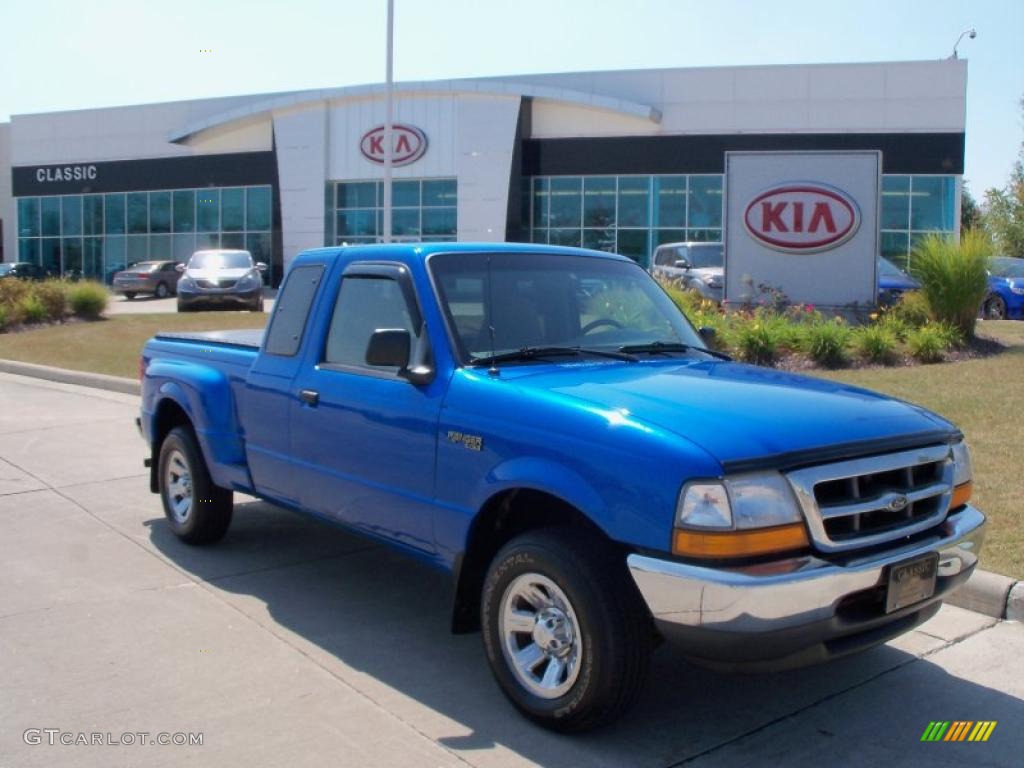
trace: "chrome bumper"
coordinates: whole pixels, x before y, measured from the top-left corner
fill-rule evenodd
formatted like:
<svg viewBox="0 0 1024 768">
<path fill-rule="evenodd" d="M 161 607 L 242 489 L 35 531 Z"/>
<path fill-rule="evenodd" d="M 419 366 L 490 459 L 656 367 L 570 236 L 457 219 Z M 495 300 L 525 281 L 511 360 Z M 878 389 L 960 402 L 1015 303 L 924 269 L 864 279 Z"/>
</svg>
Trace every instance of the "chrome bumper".
<svg viewBox="0 0 1024 768">
<path fill-rule="evenodd" d="M 680 563 L 635 554 L 628 556 L 627 565 L 660 631 L 696 660 L 719 666 L 763 668 L 779 668 L 814 663 L 876 645 L 904 632 L 933 616 L 943 598 L 962 584 L 972 574 L 984 536 L 985 516 L 969 505 L 936 528 L 933 535 L 899 547 L 860 556 L 856 553 L 827 561 L 814 556 L 739 568 L 716 568 Z M 932 552 L 940 553 L 934 596 L 892 613 L 885 613 L 885 592 L 889 566 Z"/>
</svg>

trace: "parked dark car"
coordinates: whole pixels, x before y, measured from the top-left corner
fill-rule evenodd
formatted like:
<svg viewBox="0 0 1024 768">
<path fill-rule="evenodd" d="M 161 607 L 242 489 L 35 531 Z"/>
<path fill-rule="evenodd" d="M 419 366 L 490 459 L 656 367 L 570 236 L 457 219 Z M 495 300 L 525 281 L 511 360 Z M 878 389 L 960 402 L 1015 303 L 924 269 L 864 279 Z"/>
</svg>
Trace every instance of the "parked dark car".
<svg viewBox="0 0 1024 768">
<path fill-rule="evenodd" d="M 200 309 L 247 309 L 263 312 L 263 278 L 261 273 L 267 269 L 267 265 L 261 262 L 255 263 L 250 253 L 244 250 L 205 250 L 194 253 L 186 266 L 179 268 L 183 273 L 178 284 L 178 311 Z"/>
<path fill-rule="evenodd" d="M 987 319 L 1024 319 L 1024 259 L 1002 256 L 993 258 L 989 270 L 988 293 L 982 305 L 982 314 Z"/>
<path fill-rule="evenodd" d="M 904 292 L 917 290 L 921 287 L 919 282 L 905 273 L 892 262 L 880 256 L 878 260 L 878 281 L 877 288 L 879 306 L 889 306 L 898 302 Z"/>
<path fill-rule="evenodd" d="M 45 271 L 38 265 L 28 262 L 14 262 L 10 263 L 0 263 L 0 278 L 17 278 L 35 280 L 43 280 L 46 276 Z"/>
<path fill-rule="evenodd" d="M 165 298 L 175 293 L 181 275 L 177 269 L 178 263 L 173 261 L 145 261 L 140 262 L 114 274 L 112 287 L 114 291 L 122 294 L 130 301 L 140 294 L 151 294 L 158 298 Z"/>
</svg>

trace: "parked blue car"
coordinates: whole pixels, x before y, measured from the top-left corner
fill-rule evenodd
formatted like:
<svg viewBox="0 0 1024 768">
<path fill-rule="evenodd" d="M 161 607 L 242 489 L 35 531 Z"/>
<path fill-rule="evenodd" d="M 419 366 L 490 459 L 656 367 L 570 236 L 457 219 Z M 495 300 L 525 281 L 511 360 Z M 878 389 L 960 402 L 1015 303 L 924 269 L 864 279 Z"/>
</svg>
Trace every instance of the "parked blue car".
<svg viewBox="0 0 1024 768">
<path fill-rule="evenodd" d="M 1004 319 L 1024 319 L 1024 259 L 1009 257 L 994 257 L 989 272 L 988 286 L 989 292 L 982 304 L 982 314 L 984 318 L 997 320 Z"/>
<path fill-rule="evenodd" d="M 920 289 L 920 282 L 909 276 L 893 263 L 881 256 L 878 260 L 878 303 L 882 306 L 889 306 L 898 302 L 904 292 Z"/>
</svg>

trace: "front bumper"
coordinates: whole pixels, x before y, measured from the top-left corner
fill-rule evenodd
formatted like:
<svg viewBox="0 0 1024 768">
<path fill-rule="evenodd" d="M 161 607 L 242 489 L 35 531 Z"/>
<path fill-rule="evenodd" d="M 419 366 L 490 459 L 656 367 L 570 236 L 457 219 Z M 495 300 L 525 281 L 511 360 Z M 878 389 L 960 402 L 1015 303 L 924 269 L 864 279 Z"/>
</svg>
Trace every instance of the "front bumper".
<svg viewBox="0 0 1024 768">
<path fill-rule="evenodd" d="M 911 543 L 878 552 L 826 560 L 810 555 L 782 562 L 737 568 L 715 568 L 669 561 L 636 554 L 628 556 L 627 565 L 660 631 L 695 661 L 717 667 L 754 670 L 786 668 L 821 662 L 880 644 L 926 621 L 938 611 L 942 599 L 966 581 L 974 570 L 984 536 L 985 516 L 969 504 L 928 534 L 915 537 Z M 928 599 L 888 614 L 884 610 L 889 566 L 932 552 L 939 552 L 935 593 Z"/>
<path fill-rule="evenodd" d="M 228 307 L 245 308 L 252 307 L 258 304 L 263 290 L 261 286 L 248 291 L 237 291 L 233 289 L 218 290 L 214 289 L 193 291 L 189 290 L 178 290 L 178 306 L 190 308 L 207 307 Z"/>
</svg>

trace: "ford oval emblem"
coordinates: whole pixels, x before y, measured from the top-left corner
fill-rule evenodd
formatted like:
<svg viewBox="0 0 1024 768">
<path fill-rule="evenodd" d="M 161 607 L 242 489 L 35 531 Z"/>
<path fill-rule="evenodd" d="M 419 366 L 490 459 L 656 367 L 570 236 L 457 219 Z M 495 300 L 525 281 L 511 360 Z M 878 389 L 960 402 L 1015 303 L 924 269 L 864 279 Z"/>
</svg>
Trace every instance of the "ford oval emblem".
<svg viewBox="0 0 1024 768">
<path fill-rule="evenodd" d="M 743 219 L 745 228 L 753 239 L 772 249 L 790 253 L 815 253 L 837 247 L 851 238 L 860 226 L 860 211 L 855 201 L 843 191 L 823 184 L 808 182 L 787 182 L 759 193 L 746 207 Z"/>
<path fill-rule="evenodd" d="M 396 123 L 392 125 L 392 165 L 399 166 L 411 164 L 423 156 L 427 149 L 427 137 L 423 131 L 413 126 Z M 384 138 L 385 126 L 381 125 L 366 132 L 360 140 L 360 151 L 366 159 L 377 164 L 385 163 Z"/>
<path fill-rule="evenodd" d="M 886 507 L 889 511 L 896 512 L 900 512 L 906 509 L 909 503 L 909 499 L 903 495 L 896 495 L 889 501 Z"/>
</svg>

